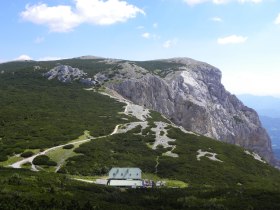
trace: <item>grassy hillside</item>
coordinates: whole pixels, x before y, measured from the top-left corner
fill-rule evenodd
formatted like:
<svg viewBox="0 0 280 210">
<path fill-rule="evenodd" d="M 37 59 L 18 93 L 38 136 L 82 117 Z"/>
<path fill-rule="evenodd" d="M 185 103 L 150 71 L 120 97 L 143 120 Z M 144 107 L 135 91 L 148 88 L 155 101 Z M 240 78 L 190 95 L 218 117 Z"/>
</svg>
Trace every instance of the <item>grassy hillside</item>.
<svg viewBox="0 0 280 210">
<path fill-rule="evenodd" d="M 7 72 L 15 72 L 19 70 L 26 69 L 31 69 L 33 70 L 35 66 L 39 66 L 40 68 L 41 69 L 36 72 L 41 71 L 45 72 L 53 68 L 57 65 L 59 64 L 64 65 L 68 65 L 77 68 L 81 69 L 87 73 L 90 75 L 88 76 L 94 76 L 96 73 L 101 72 L 107 71 L 109 68 L 113 70 L 118 68 L 119 63 L 113 64 L 108 64 L 105 59 L 88 59 L 84 60 L 80 59 L 63 59 L 65 60 L 53 61 L 23 61 L 4 63 L 0 64 L 0 74 L 2 71 Z"/>
<path fill-rule="evenodd" d="M 240 185 L 248 187 L 258 187 L 270 189 L 280 189 L 280 175 L 279 171 L 266 164 L 256 160 L 251 156 L 245 153 L 243 148 L 216 141 L 206 137 L 183 133 L 180 129 L 170 127 L 168 134 L 172 139 L 176 139 L 175 143 L 171 143 L 177 147 L 173 152 L 178 154 L 179 158 L 170 157 L 163 154 L 170 149 L 157 148 L 157 150 L 153 150 L 146 144 L 155 142 L 154 134 L 150 132 L 146 135 L 138 135 L 142 131 L 137 128 L 125 133 L 91 141 L 80 146 L 74 151 L 81 154 L 68 159 L 66 166 L 61 169 L 60 173 L 66 173 L 89 176 L 98 175 L 106 175 L 111 168 L 115 166 L 124 167 L 140 167 L 144 173 L 152 173 L 162 178 L 176 179 L 187 183 L 193 187 L 206 186 L 213 188 L 222 186 L 233 187 Z M 213 161 L 206 157 L 202 157 L 200 161 L 197 158 L 199 149 L 217 154 L 217 158 L 224 162 Z M 157 174 L 155 171 L 156 159 L 158 160 Z"/>
<path fill-rule="evenodd" d="M 241 186 L 234 188 L 229 188 L 222 186 L 219 188 L 212 189 L 204 187 L 197 188 L 175 189 L 154 189 L 122 190 L 114 188 L 79 182 L 70 179 L 63 175 L 53 174 L 40 172 L 38 173 L 22 170 L 8 169 L 0 168 L 0 209 L 5 210 L 15 210 L 19 209 L 23 210 L 36 209 L 50 209 L 54 210 L 69 209 L 92 210 L 90 209 L 115 210 L 129 210 L 134 209 L 149 210 L 153 209 L 158 210 L 167 209 L 171 210 L 180 209 L 195 209 L 199 210 L 208 209 L 216 210 L 233 209 L 237 209 L 272 210 L 280 208 L 279 200 L 280 196 L 279 191 L 254 188 L 245 188 Z"/>
<path fill-rule="evenodd" d="M 6 160 L 7 156 L 22 152 L 26 149 L 43 149 L 72 140 L 83 134 L 84 130 L 88 130 L 92 136 L 98 136 L 108 134 L 113 131 L 116 124 L 124 122 L 122 114 L 119 114 L 123 109 L 124 104 L 118 102 L 108 97 L 93 92 L 85 91 L 83 86 L 76 84 L 63 84 L 56 81 L 49 81 L 42 77 L 41 71 L 34 71 L 32 66 L 14 71 L 11 69 L 0 75 L 0 138 L 0 161 Z"/>
</svg>

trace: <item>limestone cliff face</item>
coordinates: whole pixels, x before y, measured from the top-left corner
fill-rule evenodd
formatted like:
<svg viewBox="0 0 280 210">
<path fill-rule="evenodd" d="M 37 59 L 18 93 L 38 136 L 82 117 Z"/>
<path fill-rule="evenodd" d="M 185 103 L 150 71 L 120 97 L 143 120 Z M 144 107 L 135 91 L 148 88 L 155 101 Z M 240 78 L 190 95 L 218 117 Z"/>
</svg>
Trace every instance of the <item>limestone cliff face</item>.
<svg viewBox="0 0 280 210">
<path fill-rule="evenodd" d="M 127 79 L 123 79 L 105 84 L 115 90 L 121 95 L 139 105 L 142 105 L 162 113 L 176 124 L 182 126 L 188 130 L 229 143 L 239 145 L 245 148 L 255 151 L 263 157 L 269 162 L 273 162 L 273 158 L 270 139 L 262 125 L 256 112 L 252 109 L 245 106 L 233 95 L 228 92 L 221 83 L 221 72 L 216 68 L 208 64 L 184 58 L 164 60 L 164 62 L 170 62 L 182 65 L 176 71 L 172 71 L 163 78 L 158 76 L 132 64 L 126 63 L 121 71 L 122 75 L 127 74 Z"/>
<path fill-rule="evenodd" d="M 63 82 L 69 82 L 77 80 L 88 85 L 104 85 L 116 91 L 124 97 L 135 103 L 160 112 L 176 124 L 182 126 L 186 129 L 227 143 L 235 144 L 254 151 L 260 155 L 273 165 L 278 165 L 273 156 L 270 139 L 262 125 L 256 112 L 252 109 L 245 106 L 233 95 L 228 92 L 221 83 L 221 72 L 217 68 L 205 63 L 186 58 L 177 58 L 173 59 L 153 61 L 150 63 L 146 62 L 141 68 L 139 62 L 130 62 L 115 60 L 109 60 L 99 61 L 117 66 L 117 68 L 112 68 L 107 71 L 98 73 L 92 78 L 88 78 L 87 74 L 79 69 L 61 65 L 56 67 L 43 75 L 49 79 L 56 78 Z M 147 70 L 150 66 L 154 67 Z M 153 66 L 156 62 L 157 66 Z"/>
</svg>

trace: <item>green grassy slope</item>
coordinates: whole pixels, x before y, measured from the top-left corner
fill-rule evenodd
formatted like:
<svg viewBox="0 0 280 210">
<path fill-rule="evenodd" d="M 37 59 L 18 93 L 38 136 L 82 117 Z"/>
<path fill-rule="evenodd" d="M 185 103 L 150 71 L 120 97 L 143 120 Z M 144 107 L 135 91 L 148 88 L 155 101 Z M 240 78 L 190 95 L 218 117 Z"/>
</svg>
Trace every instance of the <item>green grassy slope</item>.
<svg viewBox="0 0 280 210">
<path fill-rule="evenodd" d="M 79 155 L 68 159 L 66 166 L 62 168 L 60 172 L 81 175 L 106 175 L 110 168 L 117 166 L 122 167 L 140 167 L 144 173 L 155 173 L 156 160 L 158 156 L 159 163 L 156 175 L 162 178 L 176 179 L 186 182 L 192 187 L 207 186 L 213 188 L 222 186 L 233 187 L 240 185 L 248 187 L 260 187 L 270 189 L 280 189 L 280 172 L 267 164 L 255 160 L 252 156 L 246 154 L 242 148 L 224 143 L 219 142 L 206 137 L 183 133 L 180 129 L 172 128 L 168 130 L 169 135 L 172 139 L 176 139 L 176 148 L 173 152 L 178 154 L 179 158 L 169 157 L 162 154 L 171 149 L 161 149 L 153 150 L 146 144 L 154 141 L 154 137 L 152 133 L 145 135 L 139 135 L 139 129 L 136 128 L 124 134 L 118 134 L 105 138 L 92 141 L 84 144 L 75 150 Z M 206 157 L 202 157 L 200 161 L 197 160 L 198 149 L 209 152 L 218 153 L 217 158 L 224 162 L 219 162 L 211 160 Z"/>
<path fill-rule="evenodd" d="M 10 210 L 49 209 L 56 210 L 67 209 L 72 210 L 77 209 L 90 210 L 92 209 L 113 210 L 129 210 L 134 209 L 149 210 L 153 209 L 158 210 L 167 209 L 171 210 L 180 209 L 191 209 L 202 210 L 206 209 L 217 210 L 235 209 L 274 210 L 280 208 L 280 202 L 279 204 L 280 195 L 279 191 L 253 188 L 245 188 L 241 186 L 234 188 L 227 188 L 223 186 L 219 188 L 211 189 L 203 187 L 197 188 L 175 189 L 138 189 L 124 190 L 80 182 L 68 179 L 65 175 L 61 175 L 41 172 L 37 173 L 25 170 L 5 169 L 0 167 L 0 210 Z"/>
<path fill-rule="evenodd" d="M 118 113 L 122 111 L 124 104 L 118 102 L 108 97 L 93 92 L 85 91 L 83 86 L 76 84 L 63 84 L 56 81 L 49 81 L 42 77 L 41 72 L 34 72 L 32 67 L 30 67 L 11 72 L 11 70 L 0 75 L 0 150 L 0 161 L 4 160 L 10 155 L 23 152 L 25 149 L 46 148 L 72 140 L 83 134 L 84 130 L 89 130 L 92 136 L 98 136 L 108 134 L 113 131 L 115 125 L 126 121 L 122 120 L 123 115 Z"/>
<path fill-rule="evenodd" d="M 118 64 L 108 64 L 104 61 L 103 63 L 104 59 L 90 59 L 86 60 L 76 59 L 63 59 L 65 60 L 53 61 L 24 61 L 12 62 L 4 63 L 0 64 L 0 72 L 3 71 L 8 72 L 12 72 L 28 68 L 29 69 L 34 69 L 34 66 L 38 66 L 42 68 L 41 69 L 40 71 L 44 71 L 45 72 L 49 70 L 59 64 L 65 65 L 69 65 L 73 67 L 81 69 L 87 73 L 90 75 L 88 76 L 93 76 L 97 73 L 99 72 L 103 72 L 108 70 L 108 68 L 114 69 L 118 69 Z"/>
</svg>

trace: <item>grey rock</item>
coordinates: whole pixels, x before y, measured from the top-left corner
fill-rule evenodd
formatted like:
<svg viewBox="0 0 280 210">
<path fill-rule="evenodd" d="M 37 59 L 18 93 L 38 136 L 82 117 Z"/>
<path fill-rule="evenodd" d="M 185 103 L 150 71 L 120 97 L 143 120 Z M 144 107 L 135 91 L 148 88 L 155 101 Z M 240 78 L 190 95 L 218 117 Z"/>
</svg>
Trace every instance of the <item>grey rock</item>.
<svg viewBox="0 0 280 210">
<path fill-rule="evenodd" d="M 182 64 L 179 70 L 169 73 L 164 79 L 146 71 L 143 76 L 143 69 L 133 64 L 126 63 L 126 78 L 118 82 L 110 82 L 105 84 L 109 87 L 113 89 L 126 98 L 139 105 L 158 111 L 167 117 L 176 124 L 182 126 L 186 129 L 218 140 L 229 143 L 241 146 L 257 153 L 270 163 L 274 163 L 274 159 L 272 151 L 270 139 L 260 122 L 258 115 L 254 110 L 247 107 L 233 95 L 228 92 L 221 83 L 221 79 L 222 75 L 220 70 L 208 64 L 190 59 L 182 58 L 177 58 L 164 61 L 173 62 Z"/>
<path fill-rule="evenodd" d="M 87 73 L 77 68 L 74 68 L 70 66 L 64 65 L 59 65 L 57 66 L 46 73 L 43 74 L 43 76 L 48 78 L 48 80 L 50 80 L 55 79 L 55 78 L 64 83 L 69 83 L 74 81 L 78 81 L 86 85 L 95 85 L 97 84 L 97 80 L 96 82 L 95 79 L 87 77 Z"/>
</svg>

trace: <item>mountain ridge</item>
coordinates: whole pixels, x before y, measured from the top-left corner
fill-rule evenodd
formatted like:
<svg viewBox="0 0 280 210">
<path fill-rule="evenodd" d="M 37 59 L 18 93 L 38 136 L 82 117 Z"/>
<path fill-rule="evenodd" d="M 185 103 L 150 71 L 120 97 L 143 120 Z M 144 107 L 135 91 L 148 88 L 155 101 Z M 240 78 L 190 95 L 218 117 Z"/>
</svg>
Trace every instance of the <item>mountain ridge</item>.
<svg viewBox="0 0 280 210">
<path fill-rule="evenodd" d="M 265 130 L 261 125 L 258 115 L 254 110 L 247 107 L 233 95 L 226 91 L 221 82 L 222 74 L 220 70 L 206 63 L 187 58 L 173 58 L 171 59 L 163 59 L 148 61 L 130 61 L 111 59 L 101 59 L 97 61 L 100 63 L 105 63 L 113 66 L 104 71 L 96 73 L 93 78 L 99 85 L 103 85 L 116 91 L 121 95 L 135 103 L 162 113 L 178 125 L 181 125 L 188 130 L 229 143 L 238 145 L 256 152 L 266 159 L 270 163 L 274 164 L 274 158 L 272 152 L 270 139 Z"/>
</svg>

